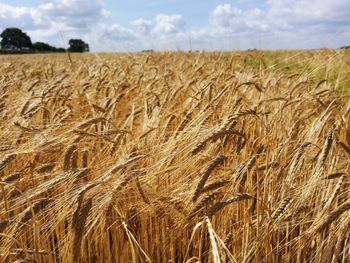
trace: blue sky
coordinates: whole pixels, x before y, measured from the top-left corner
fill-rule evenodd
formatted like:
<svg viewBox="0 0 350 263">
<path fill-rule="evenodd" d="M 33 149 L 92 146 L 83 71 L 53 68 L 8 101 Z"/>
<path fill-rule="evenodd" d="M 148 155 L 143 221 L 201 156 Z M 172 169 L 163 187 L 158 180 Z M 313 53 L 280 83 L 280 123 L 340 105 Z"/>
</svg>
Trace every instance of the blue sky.
<svg viewBox="0 0 350 263">
<path fill-rule="evenodd" d="M 243 50 L 251 48 L 266 49 L 275 49 L 337 47 L 344 45 L 350 45 L 350 0 L 239 0 L 234 1 L 214 0 L 203 1 L 195 0 L 130 0 L 126 1 L 98 0 L 50 0 L 46 1 L 38 0 L 25 1 L 13 0 L 0 0 L 0 30 L 9 27 L 19 27 L 29 34 L 33 41 L 43 41 L 58 46 L 65 46 L 70 38 L 81 38 L 90 44 L 91 50 L 96 51 L 136 51 L 144 49 L 171 50 L 205 49 L 210 50 Z"/>
</svg>

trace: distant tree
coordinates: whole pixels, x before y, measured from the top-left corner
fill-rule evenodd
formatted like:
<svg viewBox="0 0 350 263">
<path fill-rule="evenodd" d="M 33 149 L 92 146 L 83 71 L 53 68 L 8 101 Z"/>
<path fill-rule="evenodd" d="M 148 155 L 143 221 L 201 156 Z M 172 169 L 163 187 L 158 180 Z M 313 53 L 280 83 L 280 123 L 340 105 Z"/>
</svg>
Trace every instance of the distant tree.
<svg viewBox="0 0 350 263">
<path fill-rule="evenodd" d="M 46 43 L 42 42 L 36 42 L 33 44 L 33 48 L 37 51 L 44 52 L 53 52 L 57 51 L 57 48 L 50 45 Z"/>
<path fill-rule="evenodd" d="M 69 42 L 69 46 L 70 46 L 68 50 L 71 52 L 89 52 L 89 45 L 82 40 L 80 39 L 70 39 Z"/>
<path fill-rule="evenodd" d="M 56 51 L 59 52 L 65 52 L 67 50 L 63 48 L 57 48 Z"/>
<path fill-rule="evenodd" d="M 2 39 L 0 43 L 1 47 L 1 48 L 5 49 L 20 50 L 31 50 L 33 47 L 30 37 L 24 32 L 20 29 L 16 28 L 6 28 L 0 35 Z"/>
</svg>

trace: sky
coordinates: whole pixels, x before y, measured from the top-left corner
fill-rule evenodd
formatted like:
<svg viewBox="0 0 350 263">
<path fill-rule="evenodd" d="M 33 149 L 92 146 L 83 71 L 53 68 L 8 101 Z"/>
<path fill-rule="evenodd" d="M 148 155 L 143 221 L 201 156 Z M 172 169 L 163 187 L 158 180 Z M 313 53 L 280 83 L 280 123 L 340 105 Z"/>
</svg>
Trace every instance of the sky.
<svg viewBox="0 0 350 263">
<path fill-rule="evenodd" d="M 0 32 L 7 27 L 18 27 L 27 33 L 31 38 L 33 42 L 40 41 L 59 47 L 67 47 L 69 38 L 80 38 L 89 43 L 91 51 L 138 51 L 146 49 L 163 50 L 227 50 L 266 49 L 300 49 L 331 48 L 350 45 L 350 0 L 237 0 L 233 1 L 225 0 L 127 0 L 122 1 L 116 0 L 26 0 L 0 0 Z"/>
</svg>

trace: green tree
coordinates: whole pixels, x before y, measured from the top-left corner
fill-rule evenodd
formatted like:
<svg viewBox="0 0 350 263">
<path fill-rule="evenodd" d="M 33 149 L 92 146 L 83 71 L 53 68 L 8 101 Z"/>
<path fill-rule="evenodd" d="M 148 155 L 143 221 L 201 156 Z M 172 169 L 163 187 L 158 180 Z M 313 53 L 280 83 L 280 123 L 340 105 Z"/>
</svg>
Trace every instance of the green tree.
<svg viewBox="0 0 350 263">
<path fill-rule="evenodd" d="M 70 39 L 69 42 L 69 46 L 70 46 L 68 50 L 71 52 L 89 52 L 89 45 L 82 40 L 80 39 Z"/>
<path fill-rule="evenodd" d="M 33 45 L 33 46 L 36 51 L 53 52 L 57 50 L 56 48 L 46 43 L 42 42 L 35 42 Z"/>
<path fill-rule="evenodd" d="M 16 28 L 6 28 L 0 35 L 2 39 L 0 43 L 2 49 L 17 49 L 21 50 L 28 49 L 32 49 L 33 47 L 30 37 L 24 32 L 20 29 Z"/>
<path fill-rule="evenodd" d="M 67 51 L 63 48 L 57 48 L 46 43 L 42 42 L 36 42 L 32 44 L 35 51 L 44 52 L 64 52 Z"/>
</svg>

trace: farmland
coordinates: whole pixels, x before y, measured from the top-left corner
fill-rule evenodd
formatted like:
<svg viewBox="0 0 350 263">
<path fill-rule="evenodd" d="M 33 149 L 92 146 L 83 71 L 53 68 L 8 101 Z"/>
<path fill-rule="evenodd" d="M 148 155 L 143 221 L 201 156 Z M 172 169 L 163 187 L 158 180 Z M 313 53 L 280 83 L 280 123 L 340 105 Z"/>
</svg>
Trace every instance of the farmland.
<svg viewBox="0 0 350 263">
<path fill-rule="evenodd" d="M 350 145 L 350 54 L 348 50 L 324 50 L 307 51 L 191 52 L 96 54 L 55 54 L 0 56 L 0 257 L 2 262 L 106 262 L 327 262 L 350 262 L 350 203 L 349 199 Z"/>
</svg>

